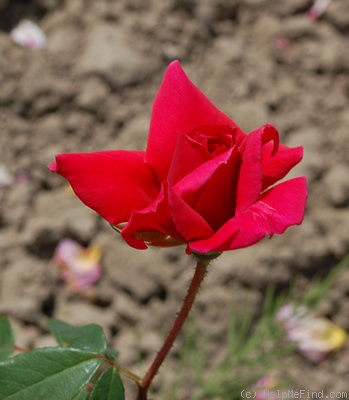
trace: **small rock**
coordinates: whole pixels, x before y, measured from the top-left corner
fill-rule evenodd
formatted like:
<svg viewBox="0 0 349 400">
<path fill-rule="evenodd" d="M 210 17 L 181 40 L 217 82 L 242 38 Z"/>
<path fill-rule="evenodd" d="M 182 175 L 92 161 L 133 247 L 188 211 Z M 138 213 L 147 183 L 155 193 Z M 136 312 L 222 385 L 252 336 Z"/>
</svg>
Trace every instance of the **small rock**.
<svg viewBox="0 0 349 400">
<path fill-rule="evenodd" d="M 324 171 L 325 167 L 322 157 L 320 155 L 319 142 L 320 144 L 319 137 L 322 133 L 316 129 L 312 128 L 310 129 L 306 129 L 293 134 L 288 139 L 287 145 L 291 147 L 302 146 L 304 147 L 304 155 L 301 163 L 299 164 L 289 173 L 288 177 L 292 178 L 293 177 L 305 175 L 310 183 L 318 178 L 320 174 Z"/>
<path fill-rule="evenodd" d="M 57 345 L 57 343 L 52 335 L 48 334 L 46 335 L 40 336 L 35 339 L 34 344 L 34 348 L 51 347 L 56 347 Z"/>
<path fill-rule="evenodd" d="M 238 125 L 246 132 L 250 132 L 256 129 L 267 122 L 269 118 L 267 108 L 262 104 L 252 101 L 246 101 L 240 104 L 236 104 L 232 112 L 233 118 Z"/>
<path fill-rule="evenodd" d="M 293 17 L 284 21 L 280 28 L 281 32 L 281 35 L 286 37 L 291 40 L 296 40 L 303 39 L 306 37 L 312 37 L 316 36 L 316 30 L 314 30 L 314 26 L 310 23 L 308 18 L 304 15 L 300 15 L 302 16 Z"/>
<path fill-rule="evenodd" d="M 115 300 L 114 304 L 114 308 L 115 312 L 121 319 L 130 323 L 134 323 L 138 322 L 140 311 L 139 306 L 132 297 L 120 291 L 114 292 Z"/>
<path fill-rule="evenodd" d="M 108 89 L 104 82 L 97 78 L 92 78 L 85 81 L 81 86 L 81 90 L 76 100 L 78 106 L 84 109 L 95 112 L 99 109 L 105 105 L 105 101 L 108 94 Z"/>
<path fill-rule="evenodd" d="M 79 47 L 80 45 L 79 27 L 72 23 L 68 21 L 64 21 L 64 23 L 60 23 L 52 32 L 50 32 L 48 45 L 47 48 L 48 52 L 55 56 L 58 62 L 61 63 L 62 61 L 67 63 L 71 63 L 74 58 L 73 58 L 80 49 Z"/>
<path fill-rule="evenodd" d="M 41 312 L 41 307 L 43 302 L 47 297 L 51 289 L 45 280 L 45 263 L 41 263 L 36 259 L 32 259 L 28 257 L 22 258 L 8 266 L 2 275 L 0 297 L 0 308 L 2 312 L 9 313 L 16 317 L 26 321 L 34 321 Z"/>
<path fill-rule="evenodd" d="M 33 191 L 30 185 L 24 184 L 15 184 L 8 190 L 7 195 L 4 202 L 4 217 L 5 223 L 11 225 L 15 226 L 20 227 L 23 223 L 28 217 L 28 207 L 31 201 L 33 195 Z"/>
<path fill-rule="evenodd" d="M 341 327 L 346 330 L 349 331 L 349 321 L 348 317 L 349 313 L 349 303 L 347 302 L 341 302 L 340 309 L 339 313 L 334 317 L 334 322 Z"/>
<path fill-rule="evenodd" d="M 42 115 L 50 111 L 56 110 L 62 104 L 73 97 L 73 87 L 67 78 L 61 79 L 51 67 L 45 58 L 38 56 L 36 58 L 32 58 L 27 66 L 20 82 L 21 83 L 22 91 L 20 99 L 22 100 L 22 113 L 29 114 L 35 116 Z"/>
<path fill-rule="evenodd" d="M 110 231 L 104 238 L 102 234 L 95 237 L 94 245 L 101 246 L 104 251 L 103 264 L 105 268 L 106 275 L 112 284 L 120 290 L 130 294 L 135 299 L 141 302 L 147 303 L 154 298 L 162 298 L 166 296 L 165 289 L 173 277 L 176 271 L 170 263 L 166 259 L 166 250 L 162 251 L 158 248 L 150 248 L 145 251 L 141 251 L 133 249 L 127 246 L 119 234 L 115 233 L 114 238 L 110 246 Z"/>
<path fill-rule="evenodd" d="M 113 253 L 106 253 L 104 262 L 109 274 L 117 286 L 127 290 L 130 293 L 138 300 L 143 301 L 148 299 L 157 292 L 158 284 L 147 272 L 148 265 L 146 264 L 153 262 L 143 254 L 138 257 L 130 258 L 129 249 L 125 248 L 123 243 L 121 248 L 114 247 Z"/>
<path fill-rule="evenodd" d="M 120 353 L 118 360 L 122 365 L 128 365 L 133 364 L 139 361 L 140 352 L 139 345 L 139 340 L 133 330 L 125 330 L 119 333 L 114 341 L 113 347 L 119 351 Z"/>
<path fill-rule="evenodd" d="M 126 36 L 121 30 L 109 23 L 99 23 L 92 28 L 88 36 L 86 47 L 82 54 L 78 67 L 83 74 L 96 74 L 101 76 L 110 84 L 114 87 L 120 87 L 141 82 L 144 79 L 153 71 L 153 64 L 145 56 L 135 49 L 129 44 Z"/>
<path fill-rule="evenodd" d="M 49 11 L 53 10 L 55 8 L 59 7 L 60 0 L 37 0 L 37 2 L 41 8 L 45 9 L 43 10 Z"/>
<path fill-rule="evenodd" d="M 60 319 L 75 326 L 90 324 L 92 321 L 105 327 L 114 323 L 114 314 L 107 309 L 103 310 L 100 308 L 81 300 L 71 301 L 67 302 L 66 300 L 59 299 L 56 309 L 55 318 Z"/>
<path fill-rule="evenodd" d="M 214 50 L 216 50 L 220 56 L 224 58 L 228 62 L 235 62 L 241 60 L 243 53 L 243 48 L 242 44 L 238 41 L 230 37 L 224 36 L 220 36 L 222 37 L 218 37 L 214 43 Z"/>
<path fill-rule="evenodd" d="M 143 333 L 142 334 L 140 338 L 140 344 L 141 350 L 145 356 L 155 354 L 160 348 L 162 344 L 162 340 L 159 334 L 155 332 L 148 331 Z"/>
<path fill-rule="evenodd" d="M 281 1 L 270 2 L 269 0 L 244 0 L 243 4 L 245 4 L 251 8 L 259 8 L 263 10 L 267 7 L 269 11 L 281 16 L 287 16 L 295 14 L 304 8 L 305 4 L 305 0 Z"/>
<path fill-rule="evenodd" d="M 347 166 L 342 165 L 338 165 L 330 169 L 330 170 L 326 175 L 324 181 L 326 188 L 325 192 L 329 203 L 337 207 L 343 207 L 347 205 L 349 201 L 349 182 L 348 178 L 349 170 Z"/>
<path fill-rule="evenodd" d="M 149 128 L 149 117 L 145 116 L 139 116 L 139 117 L 132 119 L 122 130 L 117 139 L 118 148 L 124 149 L 135 150 L 142 150 L 146 148 L 147 133 Z"/>
<path fill-rule="evenodd" d="M 340 30 L 344 31 L 348 29 L 349 27 L 349 10 L 348 3 L 344 1 L 332 1 L 331 3 L 326 10 L 326 14 L 325 15 L 326 19 L 327 19 Z"/>
<path fill-rule="evenodd" d="M 23 324 L 16 319 L 11 317 L 10 322 L 12 329 L 14 333 L 15 341 L 16 345 L 22 348 L 30 348 L 33 344 L 40 334 L 40 330 L 37 326 L 33 325 Z"/>
<path fill-rule="evenodd" d="M 96 230 L 97 219 L 96 214 L 84 206 L 65 189 L 61 189 L 54 192 L 42 193 L 36 197 L 34 208 L 26 222 L 26 225 L 23 234 L 23 240 L 32 251 L 40 253 L 44 250 L 46 257 L 51 250 L 53 255 L 53 249 L 58 240 L 64 237 L 72 236 L 81 242 L 89 242 L 92 238 Z"/>
</svg>

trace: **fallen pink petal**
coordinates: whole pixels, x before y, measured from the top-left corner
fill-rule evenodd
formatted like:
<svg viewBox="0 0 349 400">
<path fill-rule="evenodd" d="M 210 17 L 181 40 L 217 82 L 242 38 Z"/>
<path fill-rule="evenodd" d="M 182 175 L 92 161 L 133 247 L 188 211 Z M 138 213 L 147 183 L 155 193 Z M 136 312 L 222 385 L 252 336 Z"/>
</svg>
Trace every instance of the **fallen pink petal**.
<svg viewBox="0 0 349 400">
<path fill-rule="evenodd" d="M 317 20 L 323 15 L 331 0 L 315 0 L 314 4 L 312 6 L 307 13 L 307 16 L 312 20 Z"/>
<path fill-rule="evenodd" d="M 31 21 L 27 20 L 23 20 L 11 31 L 10 35 L 13 41 L 17 44 L 27 49 L 32 50 L 40 50 L 46 47 L 47 43 L 47 39 L 46 36 L 39 26 Z"/>
<path fill-rule="evenodd" d="M 347 332 L 329 320 L 327 319 L 314 316 L 305 306 L 297 307 L 291 304 L 287 304 L 278 311 L 277 318 L 281 323 L 287 334 L 288 339 L 296 344 L 299 353 L 316 365 L 321 362 L 331 354 L 341 349 L 345 344 L 347 337 Z"/>
<path fill-rule="evenodd" d="M 68 286 L 75 291 L 82 291 L 90 287 L 98 281 L 102 274 L 102 268 L 100 264 L 101 250 L 98 246 L 86 248 L 82 246 L 77 242 L 70 239 L 62 239 L 56 247 L 53 259 L 60 271 L 62 279 L 67 282 Z"/>
</svg>

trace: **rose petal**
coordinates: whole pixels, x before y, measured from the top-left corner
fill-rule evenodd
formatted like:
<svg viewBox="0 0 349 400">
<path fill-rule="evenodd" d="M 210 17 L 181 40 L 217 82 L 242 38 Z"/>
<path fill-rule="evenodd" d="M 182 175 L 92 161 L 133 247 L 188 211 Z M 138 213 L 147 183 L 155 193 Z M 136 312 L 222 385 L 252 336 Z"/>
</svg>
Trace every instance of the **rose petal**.
<svg viewBox="0 0 349 400">
<path fill-rule="evenodd" d="M 277 152 L 273 157 L 272 153 L 272 144 L 269 143 L 263 147 L 263 184 L 262 191 L 284 177 L 294 166 L 300 162 L 303 156 L 303 147 L 290 148 L 280 144 Z"/>
<path fill-rule="evenodd" d="M 88 206 L 98 213 L 113 225 L 128 221 L 132 212 L 138 209 L 142 209 L 152 203 L 158 194 L 159 190 L 158 184 L 154 176 L 144 161 L 144 152 L 138 151 L 104 151 L 93 153 L 75 153 L 58 155 L 55 162 L 49 166 L 50 170 L 58 173 L 68 180 L 77 196 Z"/>
<path fill-rule="evenodd" d="M 204 148 L 200 145 L 192 140 L 186 135 L 178 134 L 178 138 L 172 161 L 169 172 L 168 179 L 167 179 L 170 184 L 175 184 L 179 180 L 207 161 L 209 158 Z"/>
<path fill-rule="evenodd" d="M 188 204 L 194 204 L 198 200 L 200 196 L 202 191 L 207 183 L 212 177 L 221 165 L 227 164 L 232 155 L 234 149 L 229 149 L 229 150 L 212 159 L 201 165 L 189 174 L 183 178 L 174 185 L 174 189 L 176 193 L 177 193 L 186 200 Z"/>
<path fill-rule="evenodd" d="M 169 188 L 169 201 L 172 217 L 177 231 L 182 235 L 186 242 L 212 236 L 214 232 L 210 226 L 200 214 L 192 208 L 171 188 Z"/>
<path fill-rule="evenodd" d="M 178 182 L 174 187 L 175 192 L 192 208 L 201 215 L 210 225 L 215 230 L 219 228 L 222 224 L 233 216 L 235 211 L 235 194 L 237 177 L 235 172 L 238 171 L 239 155 L 236 148 L 232 148 L 227 151 L 203 164 Z"/>
<path fill-rule="evenodd" d="M 262 153 L 263 145 L 271 141 L 274 143 L 272 154 L 277 151 L 279 135 L 276 129 L 271 125 L 265 125 L 254 131 L 248 134 L 240 147 L 241 157 L 242 157 L 237 189 L 236 210 L 237 214 L 244 211 L 246 209 L 256 201 L 262 191 L 263 174 Z"/>
<path fill-rule="evenodd" d="M 149 206 L 141 210 L 135 211 L 132 214 L 128 224 L 126 226 L 121 233 L 125 241 L 131 246 L 138 249 L 143 249 L 147 248 L 147 242 L 151 242 L 149 244 L 161 246 L 174 245 L 184 242 L 184 240 L 176 230 L 171 215 L 168 198 L 167 184 L 165 182 L 161 189 L 160 193 L 156 200 Z"/>
<path fill-rule="evenodd" d="M 185 135 L 179 134 L 169 172 L 168 179 L 169 183 L 174 184 L 209 160 L 223 153 L 239 141 L 239 134 L 238 129 L 233 129 L 229 126 L 215 125 L 197 127 L 192 131 Z"/>
<path fill-rule="evenodd" d="M 306 180 L 303 176 L 282 183 L 270 189 L 261 196 L 259 200 L 246 210 L 230 220 L 219 229 L 211 238 L 195 242 L 189 243 L 190 249 L 201 253 L 229 250 L 246 247 L 258 242 L 267 235 L 280 234 L 284 232 L 289 226 L 301 223 L 304 216 L 305 206 L 305 202 L 307 195 Z"/>
<path fill-rule="evenodd" d="M 178 61 L 174 61 L 168 67 L 159 91 L 154 101 L 145 160 L 156 173 L 161 181 L 167 176 L 170 165 L 176 145 L 177 133 L 187 133 L 198 126 L 205 125 L 227 125 L 233 128 L 238 128 L 240 132 L 241 137 L 244 135 L 234 122 L 226 115 L 214 106 L 211 102 L 187 77 Z"/>
<path fill-rule="evenodd" d="M 224 223 L 234 216 L 236 207 L 235 198 L 236 194 L 237 176 L 236 172 L 238 168 L 239 160 L 238 153 L 233 151 L 230 158 L 226 164 L 222 164 L 216 171 L 205 187 L 195 205 L 195 210 L 201 215 L 202 215 L 215 231 L 221 227 Z"/>
</svg>

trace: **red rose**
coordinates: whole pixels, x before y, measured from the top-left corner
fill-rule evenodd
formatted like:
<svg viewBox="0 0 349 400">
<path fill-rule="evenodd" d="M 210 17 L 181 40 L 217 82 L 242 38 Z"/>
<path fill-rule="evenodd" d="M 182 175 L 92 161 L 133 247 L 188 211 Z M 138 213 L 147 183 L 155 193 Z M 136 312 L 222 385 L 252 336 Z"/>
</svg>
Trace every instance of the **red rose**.
<svg viewBox="0 0 349 400">
<path fill-rule="evenodd" d="M 169 65 L 153 106 L 148 142 L 146 151 L 104 151 L 93 153 L 74 153 L 57 155 L 56 160 L 49 168 L 68 179 L 77 196 L 119 230 L 127 243 L 132 247 L 143 249 L 149 244 L 163 246 L 187 243 L 187 252 L 207 253 L 241 248 L 254 244 L 267 235 L 281 234 L 291 225 L 300 224 L 303 219 L 307 194 L 305 177 L 299 177 L 274 185 L 295 165 L 302 159 L 302 147 L 290 148 L 280 144 L 277 130 L 271 125 L 265 125 L 247 135 L 227 116 L 215 107 L 187 77 L 178 61 L 174 61 Z"/>
</svg>

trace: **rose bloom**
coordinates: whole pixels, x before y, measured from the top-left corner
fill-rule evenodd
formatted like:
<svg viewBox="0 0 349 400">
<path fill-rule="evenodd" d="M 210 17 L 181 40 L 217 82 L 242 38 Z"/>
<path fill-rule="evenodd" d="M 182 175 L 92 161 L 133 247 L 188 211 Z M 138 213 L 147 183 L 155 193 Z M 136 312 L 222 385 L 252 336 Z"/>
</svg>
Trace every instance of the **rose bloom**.
<svg viewBox="0 0 349 400">
<path fill-rule="evenodd" d="M 49 166 L 50 170 L 63 176 L 68 180 L 77 196 L 88 206 L 97 212 L 118 230 L 129 245 L 138 249 L 146 249 L 147 245 L 168 246 L 186 243 L 188 253 L 215 253 L 249 246 L 259 241 L 267 235 L 282 234 L 289 226 L 302 223 L 307 195 L 306 178 L 299 177 L 276 184 L 302 159 L 303 147 L 290 148 L 279 143 L 279 134 L 274 126 L 266 124 L 247 135 L 226 115 L 214 106 L 211 102 L 187 77 L 178 61 L 174 61 L 168 67 L 153 106 L 147 147 L 145 151 L 129 151 L 123 150 L 62 154 L 56 156 L 56 161 Z"/>
</svg>

